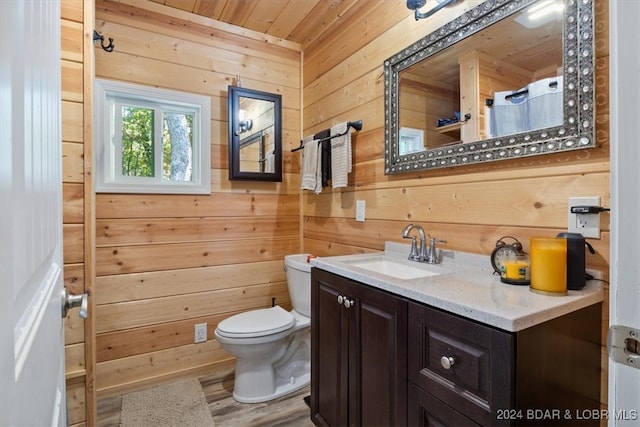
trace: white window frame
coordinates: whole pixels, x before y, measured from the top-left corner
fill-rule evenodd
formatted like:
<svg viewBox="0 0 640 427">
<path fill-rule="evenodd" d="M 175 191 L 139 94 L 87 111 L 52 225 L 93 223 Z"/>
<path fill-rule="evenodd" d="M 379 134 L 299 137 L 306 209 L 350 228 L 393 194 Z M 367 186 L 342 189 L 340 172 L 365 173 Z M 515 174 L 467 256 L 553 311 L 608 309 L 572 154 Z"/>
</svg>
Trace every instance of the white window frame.
<svg viewBox="0 0 640 427">
<path fill-rule="evenodd" d="M 400 155 L 406 155 L 415 153 L 425 151 L 424 130 L 420 129 L 411 128 L 405 127 L 401 127 L 400 130 L 399 142 L 400 150 Z M 404 150 L 401 149 L 404 145 Z"/>
<path fill-rule="evenodd" d="M 95 79 L 95 140 L 96 145 L 95 158 L 96 173 L 94 177 L 95 191 L 99 193 L 147 193 L 170 194 L 211 194 L 211 99 L 207 96 L 110 80 Z M 173 181 L 162 179 L 162 174 L 157 172 L 156 177 L 141 177 L 123 176 L 121 172 L 121 149 L 111 136 L 115 131 L 110 119 L 109 100 L 114 98 L 130 100 L 132 105 L 138 105 L 147 108 L 159 108 L 163 111 L 186 111 L 194 113 L 193 127 L 192 168 L 192 181 Z M 162 149 L 155 149 L 156 153 L 161 153 Z M 163 144 L 160 140 L 154 144 Z"/>
</svg>

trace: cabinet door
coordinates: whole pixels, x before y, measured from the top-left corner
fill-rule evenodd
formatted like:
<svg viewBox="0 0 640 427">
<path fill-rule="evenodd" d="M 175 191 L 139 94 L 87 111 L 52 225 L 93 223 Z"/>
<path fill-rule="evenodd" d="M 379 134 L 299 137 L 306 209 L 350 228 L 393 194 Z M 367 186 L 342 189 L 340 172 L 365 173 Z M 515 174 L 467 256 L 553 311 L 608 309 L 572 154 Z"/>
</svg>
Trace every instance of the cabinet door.
<svg viewBox="0 0 640 427">
<path fill-rule="evenodd" d="M 385 292 L 355 282 L 352 287 L 356 305 L 349 309 L 353 327 L 349 338 L 350 350 L 350 402 L 356 402 L 350 409 L 350 425 L 377 426 L 406 426 L 407 391 L 407 301 Z"/>
<path fill-rule="evenodd" d="M 312 356 L 311 375 L 311 417 L 316 425 L 335 426 L 348 426 L 348 346 L 347 342 L 349 329 L 348 312 L 343 305 L 338 303 L 338 297 L 345 294 L 349 284 L 346 279 L 312 268 L 311 319 L 311 352 Z"/>
<path fill-rule="evenodd" d="M 311 407 L 312 419 L 317 425 L 338 426 L 397 426 L 406 425 L 407 367 L 407 301 L 393 295 L 324 271 L 312 269 L 312 374 Z M 338 296 L 342 302 L 338 304 Z"/>
</svg>

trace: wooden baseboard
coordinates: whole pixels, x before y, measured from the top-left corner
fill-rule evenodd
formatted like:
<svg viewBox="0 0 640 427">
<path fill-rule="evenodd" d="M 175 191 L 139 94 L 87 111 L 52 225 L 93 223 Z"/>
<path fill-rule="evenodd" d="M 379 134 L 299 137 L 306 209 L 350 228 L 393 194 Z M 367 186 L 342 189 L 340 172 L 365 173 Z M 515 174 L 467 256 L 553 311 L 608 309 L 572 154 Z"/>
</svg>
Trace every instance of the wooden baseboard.
<svg viewBox="0 0 640 427">
<path fill-rule="evenodd" d="M 97 390 L 97 399 L 101 399 L 124 394 L 152 387 L 157 385 L 175 380 L 181 378 L 207 375 L 222 378 L 233 375 L 235 367 L 235 358 L 231 358 L 221 361 L 179 371 L 172 372 L 168 374 L 159 376 L 146 378 L 143 380 L 132 382 L 116 386 Z"/>
</svg>

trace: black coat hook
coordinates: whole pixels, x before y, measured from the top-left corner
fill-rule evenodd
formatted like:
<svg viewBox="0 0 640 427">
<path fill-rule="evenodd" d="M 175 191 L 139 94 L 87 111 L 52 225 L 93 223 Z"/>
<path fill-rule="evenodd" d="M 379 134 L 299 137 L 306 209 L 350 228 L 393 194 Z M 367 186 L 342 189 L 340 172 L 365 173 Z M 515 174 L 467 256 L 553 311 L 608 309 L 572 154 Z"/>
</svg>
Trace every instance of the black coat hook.
<svg viewBox="0 0 640 427">
<path fill-rule="evenodd" d="M 105 47 L 104 41 L 104 37 L 95 30 L 93 32 L 93 41 L 95 42 L 99 40 L 100 40 L 101 46 L 104 50 L 108 52 L 112 52 L 114 50 L 115 46 L 113 43 L 113 38 L 108 38 L 109 42 L 110 43 L 106 46 Z"/>
</svg>

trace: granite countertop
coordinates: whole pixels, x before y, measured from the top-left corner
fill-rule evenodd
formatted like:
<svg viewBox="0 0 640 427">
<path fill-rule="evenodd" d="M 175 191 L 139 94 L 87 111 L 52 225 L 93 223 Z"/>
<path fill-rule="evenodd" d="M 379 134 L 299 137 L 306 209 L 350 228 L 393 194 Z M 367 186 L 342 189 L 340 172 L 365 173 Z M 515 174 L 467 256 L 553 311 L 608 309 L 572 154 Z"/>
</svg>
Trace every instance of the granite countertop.
<svg viewBox="0 0 640 427">
<path fill-rule="evenodd" d="M 406 260 L 411 246 L 387 241 L 385 251 L 377 253 L 314 258 L 310 263 L 315 267 L 395 294 L 422 303 L 507 331 L 516 332 L 602 301 L 603 291 L 599 281 L 588 281 L 583 289 L 578 291 L 569 290 L 566 296 L 551 296 L 538 294 L 530 291 L 528 286 L 510 285 L 501 282 L 499 276 L 494 274 L 488 256 L 444 250 L 442 263 L 433 265 Z M 397 279 L 391 276 L 374 272 L 351 264 L 356 261 L 381 259 L 381 256 L 412 268 L 422 268 L 438 273 L 438 275 L 409 279 Z M 589 271 L 596 277 L 600 277 L 597 272 Z"/>
</svg>

